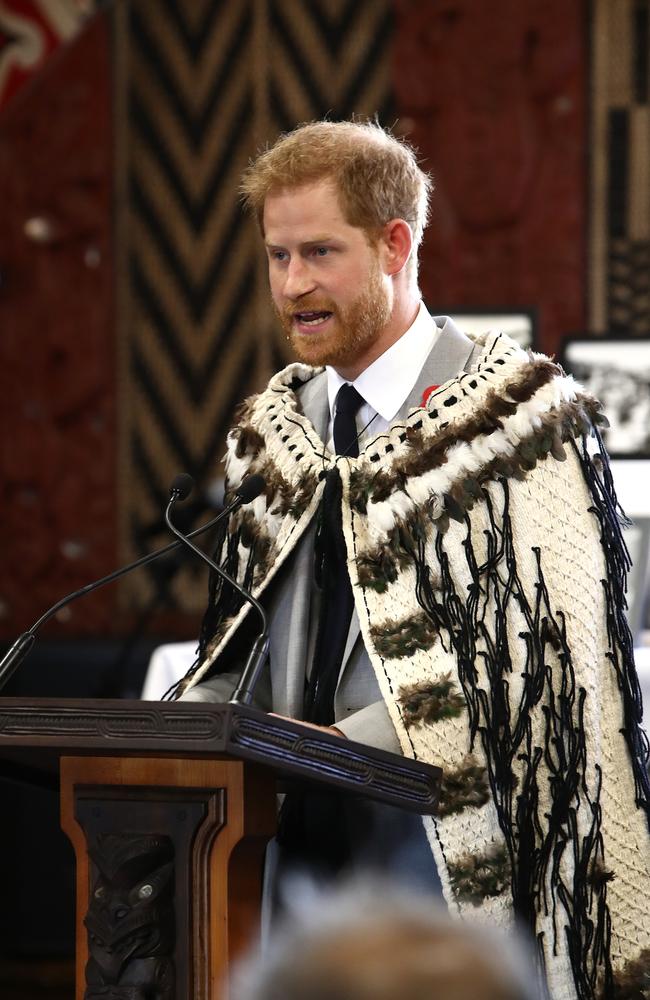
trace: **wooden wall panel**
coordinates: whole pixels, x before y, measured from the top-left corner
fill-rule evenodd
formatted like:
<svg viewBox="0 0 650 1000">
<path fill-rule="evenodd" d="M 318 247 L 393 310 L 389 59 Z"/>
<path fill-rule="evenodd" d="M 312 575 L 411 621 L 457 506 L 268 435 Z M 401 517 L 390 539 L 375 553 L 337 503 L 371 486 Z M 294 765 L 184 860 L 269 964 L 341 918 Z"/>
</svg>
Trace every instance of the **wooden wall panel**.
<svg viewBox="0 0 650 1000">
<path fill-rule="evenodd" d="M 0 194 L 4 215 L 0 238 L 0 320 L 7 333 L 0 348 L 3 379 L 3 496 L 7 513 L 0 529 L 4 572 L 0 582 L 0 636 L 12 637 L 58 597 L 169 538 L 161 519 L 169 481 L 181 469 L 192 472 L 200 486 L 220 475 L 219 461 L 234 405 L 288 359 L 270 309 L 263 254 L 253 222 L 243 220 L 236 192 L 242 168 L 260 146 L 304 117 L 390 114 L 391 0 L 124 0 L 105 6 L 73 44 L 63 47 L 0 116 Z M 70 608 L 70 620 L 53 624 L 51 632 L 73 635 L 127 632 L 139 613 L 149 628 L 172 634 L 195 634 L 205 599 L 205 570 L 193 560 L 179 573 L 143 572 Z"/>
<path fill-rule="evenodd" d="M 554 352 L 564 334 L 585 328 L 586 251 L 587 131 L 586 121 L 587 21 L 584 0 L 494 0 L 490 4 L 479 0 L 395 0 L 396 30 L 394 49 L 394 87 L 402 129 L 418 147 L 436 182 L 431 226 L 425 240 L 421 273 L 423 292 L 432 308 L 532 306 L 539 310 L 541 346 Z"/>
<path fill-rule="evenodd" d="M 650 0 L 593 0 L 591 26 L 591 108 L 592 132 L 590 230 L 590 324 L 593 331 L 645 336 L 650 335 Z"/>
<path fill-rule="evenodd" d="M 53 56 L 46 67 L 4 110 L 0 122 L 0 328 L 2 454 L 0 464 L 3 513 L 0 522 L 0 634 L 11 638 L 62 595 L 113 568 L 116 550 L 113 289 L 111 216 L 112 198 L 112 129 L 110 33 L 106 15 L 96 16 L 76 40 Z M 68 621 L 53 626 L 55 634 L 63 628 L 78 634 L 111 629 L 114 602 L 98 596 L 72 608 Z"/>
</svg>

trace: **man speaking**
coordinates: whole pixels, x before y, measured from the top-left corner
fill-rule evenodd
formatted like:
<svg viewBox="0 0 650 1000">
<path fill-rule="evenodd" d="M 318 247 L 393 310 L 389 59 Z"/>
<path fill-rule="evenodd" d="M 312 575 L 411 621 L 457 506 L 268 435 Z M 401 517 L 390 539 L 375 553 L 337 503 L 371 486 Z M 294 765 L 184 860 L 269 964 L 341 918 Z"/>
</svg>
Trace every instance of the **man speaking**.
<svg viewBox="0 0 650 1000">
<path fill-rule="evenodd" d="M 516 917 L 532 931 L 551 997 L 613 997 L 645 986 L 650 966 L 650 789 L 639 692 L 624 611 L 626 562 L 613 487 L 597 429 L 600 408 L 561 368 L 494 332 L 470 340 L 446 317 L 430 317 L 417 290 L 417 253 L 426 222 L 429 182 L 409 147 L 372 123 L 310 123 L 283 137 L 248 168 L 242 184 L 246 203 L 257 217 L 265 244 L 273 305 L 299 360 L 274 376 L 265 391 L 244 403 L 228 441 L 227 478 L 233 488 L 250 472 L 264 475 L 266 492 L 229 521 L 218 555 L 224 568 L 263 599 L 271 615 L 270 662 L 257 695 L 260 707 L 326 728 L 348 738 L 441 766 L 444 773 L 439 815 L 433 819 L 375 817 L 373 830 L 308 794 L 287 804 L 280 831 L 290 849 L 322 850 L 334 871 L 362 852 L 413 878 L 412 860 L 438 884 L 452 913 L 508 926 Z M 215 577 L 204 623 L 199 660 L 178 688 L 183 699 L 225 701 L 236 686 L 245 657 L 248 605 Z"/>
</svg>

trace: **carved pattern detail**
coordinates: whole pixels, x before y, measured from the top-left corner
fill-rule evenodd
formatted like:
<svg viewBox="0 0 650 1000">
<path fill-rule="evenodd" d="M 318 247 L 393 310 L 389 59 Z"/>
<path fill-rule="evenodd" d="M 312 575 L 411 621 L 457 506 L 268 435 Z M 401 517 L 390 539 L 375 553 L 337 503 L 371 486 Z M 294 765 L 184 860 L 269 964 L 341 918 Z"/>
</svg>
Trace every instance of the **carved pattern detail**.
<svg viewBox="0 0 650 1000">
<path fill-rule="evenodd" d="M 592 120 L 590 151 L 590 329 L 599 333 L 610 331 L 632 336 L 646 336 L 650 323 L 650 282 L 648 278 L 650 262 L 650 146 L 648 140 L 648 103 L 650 99 L 650 64 L 648 59 L 650 0 L 595 0 L 590 6 L 589 22 L 592 58 L 590 89 Z"/>
<path fill-rule="evenodd" d="M 6 569 L 0 593 L 0 634 L 13 638 L 59 598 L 114 569 L 116 556 L 115 509 L 115 450 L 113 294 L 112 179 L 113 145 L 111 118 L 110 13 L 100 11 L 3 110 L 0 132 L 0 272 L 3 314 L 0 359 L 3 381 L 0 415 L 5 446 L 0 457 L 2 516 L 0 547 Z M 69 622 L 51 621 L 49 633 L 108 634 L 115 625 L 115 589 L 111 600 L 95 594 L 69 610 Z M 62 5 L 23 5 L 24 9 L 54 10 Z"/>
<path fill-rule="evenodd" d="M 203 741 L 219 739 L 223 733 L 223 715 L 209 710 L 194 714 L 186 711 L 148 710 L 137 709 L 126 712 L 123 706 L 112 712 L 106 708 L 91 710 L 87 701 L 77 703 L 66 712 L 55 709 L 41 712 L 31 707 L 23 709 L 18 708 L 0 711 L 0 732 L 4 737 L 30 735 L 65 737 L 97 736 L 108 741 L 127 739 L 131 742 L 160 737 L 189 739 L 193 738 Z"/>
<path fill-rule="evenodd" d="M 107 834 L 98 836 L 88 852 L 99 873 L 92 886 L 89 906 L 84 922 L 88 932 L 89 960 L 86 967 L 86 1000 L 173 1000 L 175 985 L 173 956 L 175 927 L 173 899 L 174 871 L 174 849 L 170 837 L 156 835 L 143 836 Z"/>
<path fill-rule="evenodd" d="M 346 746 L 341 747 L 341 753 L 331 744 L 324 745 L 315 739 L 305 738 L 303 734 L 290 732 L 256 719 L 240 718 L 235 720 L 231 734 L 232 747 L 255 747 L 258 752 L 262 751 L 266 759 L 281 760 L 296 756 L 304 763 L 313 765 L 321 778 L 343 778 L 359 786 L 372 787 L 391 793 L 398 792 L 404 806 L 406 800 L 419 803 L 423 811 L 437 802 L 438 786 L 429 776 L 413 774 L 409 769 L 410 761 L 406 761 L 403 770 L 399 766 L 399 757 L 394 766 L 386 765 Z"/>
<path fill-rule="evenodd" d="M 531 306 L 538 308 L 541 347 L 549 353 L 556 349 L 563 333 L 584 328 L 585 244 L 585 173 L 587 48 L 583 4 L 552 0 L 532 4 L 501 0 L 486 4 L 470 0 L 451 0 L 441 4 L 399 2 L 396 6 L 395 64 L 399 69 L 394 78 L 401 127 L 418 149 L 436 184 L 432 222 L 423 245 L 421 282 L 426 302 L 434 310 L 468 307 Z"/>
<path fill-rule="evenodd" d="M 89 710 L 87 700 L 51 701 L 52 709 L 48 711 L 48 699 L 42 699 L 23 704 L 0 698 L 0 743 L 5 747 L 28 747 L 31 753 L 44 755 L 72 750 L 79 747 L 101 754 L 138 750 L 163 755 L 171 752 L 211 755 L 233 753 L 242 760 L 270 764 L 286 775 L 322 780 L 350 790 L 363 788 L 366 794 L 424 814 L 434 814 L 439 793 L 440 769 L 419 761 L 414 761 L 328 736 L 312 735 L 315 731 L 297 724 L 289 725 L 255 709 L 232 705 L 170 704 L 143 712 L 140 701 L 105 701 L 95 710 Z"/>
</svg>

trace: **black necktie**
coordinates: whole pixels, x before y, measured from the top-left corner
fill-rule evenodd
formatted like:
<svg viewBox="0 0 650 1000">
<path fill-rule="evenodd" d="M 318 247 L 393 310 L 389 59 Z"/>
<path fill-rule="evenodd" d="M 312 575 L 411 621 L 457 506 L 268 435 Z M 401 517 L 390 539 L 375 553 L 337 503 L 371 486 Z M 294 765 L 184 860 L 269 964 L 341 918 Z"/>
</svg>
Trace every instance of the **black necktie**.
<svg viewBox="0 0 650 1000">
<path fill-rule="evenodd" d="M 346 562 L 346 553 L 341 521 L 341 480 L 337 469 L 332 469 L 328 474 L 322 502 L 316 544 L 317 580 L 321 590 L 321 604 L 317 637 L 311 672 L 305 698 L 305 719 L 323 725 L 331 725 L 334 720 L 334 695 L 347 639 L 354 603 Z M 337 395 L 333 434 L 336 453 L 356 458 L 359 454 L 355 416 L 364 400 L 353 386 L 344 383 Z"/>
<path fill-rule="evenodd" d="M 353 457 L 358 457 L 359 453 L 358 438 L 356 424 L 356 414 L 365 400 L 352 385 L 345 383 L 340 389 L 336 398 L 336 408 L 333 431 L 335 450 L 337 454 Z"/>
</svg>

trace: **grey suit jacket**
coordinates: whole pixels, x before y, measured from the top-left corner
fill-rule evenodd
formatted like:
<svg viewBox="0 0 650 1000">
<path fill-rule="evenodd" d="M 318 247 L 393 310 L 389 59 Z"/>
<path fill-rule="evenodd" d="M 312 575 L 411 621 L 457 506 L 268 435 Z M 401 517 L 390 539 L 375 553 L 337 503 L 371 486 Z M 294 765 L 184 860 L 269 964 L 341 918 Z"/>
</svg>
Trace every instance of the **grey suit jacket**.
<svg viewBox="0 0 650 1000">
<path fill-rule="evenodd" d="M 306 673 L 312 661 L 318 615 L 318 596 L 313 581 L 313 545 L 315 525 L 311 525 L 290 560 L 290 572 L 281 575 L 270 606 L 271 632 L 269 667 L 258 690 L 256 701 L 261 708 L 296 718 L 302 718 Z M 335 725 L 350 739 L 398 753 L 400 746 L 360 634 L 359 620 L 354 612 L 335 695 Z M 394 422 L 404 419 L 410 410 L 420 405 L 424 390 L 432 384 L 441 384 L 471 367 L 473 358 L 478 351 L 467 337 L 459 331 L 449 317 L 434 317 L 441 333 L 427 359 L 413 388 Z M 329 413 L 326 373 L 322 373 L 308 382 L 298 393 L 305 416 L 310 420 L 322 440 L 326 441 Z M 184 700 L 207 701 L 226 701 L 239 680 L 237 670 L 218 675 L 192 688 L 183 695 Z"/>
</svg>

